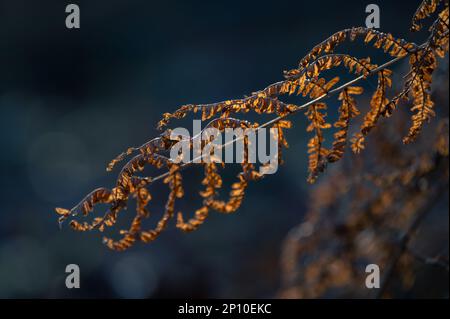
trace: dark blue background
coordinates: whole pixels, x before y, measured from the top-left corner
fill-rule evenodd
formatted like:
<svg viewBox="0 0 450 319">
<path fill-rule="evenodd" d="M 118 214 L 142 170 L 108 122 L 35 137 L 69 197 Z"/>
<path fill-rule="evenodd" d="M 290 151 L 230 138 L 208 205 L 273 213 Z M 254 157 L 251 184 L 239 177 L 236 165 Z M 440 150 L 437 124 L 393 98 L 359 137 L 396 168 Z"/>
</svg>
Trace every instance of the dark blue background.
<svg viewBox="0 0 450 319">
<path fill-rule="evenodd" d="M 213 215 L 200 230 L 186 236 L 171 227 L 153 244 L 146 246 L 139 244 L 125 253 L 111 252 L 103 246 L 98 234 L 77 234 L 66 228 L 58 230 L 54 206 L 71 207 L 94 187 L 113 185 L 115 174 L 107 174 L 104 167 L 110 159 L 129 146 L 141 144 L 157 134 L 154 126 L 162 114 L 187 103 L 205 103 L 241 97 L 282 78 L 282 71 L 296 66 L 297 62 L 314 45 L 341 28 L 364 25 L 366 1 L 146 1 L 142 0 L 72 1 L 81 7 L 81 30 L 67 30 L 64 23 L 66 1 L 0 0 L 0 297 L 270 297 L 275 295 L 279 284 L 279 255 L 283 238 L 291 227 L 301 222 L 308 201 L 306 179 L 306 148 L 307 136 L 304 132 L 305 117 L 298 115 L 293 119 L 297 126 L 288 135 L 292 149 L 286 152 L 286 164 L 277 174 L 251 187 L 242 208 L 232 216 Z M 408 32 L 411 17 L 417 5 L 416 1 L 377 1 L 381 9 L 381 29 L 414 40 Z M 81 266 L 82 289 L 68 291 L 64 285 L 64 267 L 71 262 Z M 367 56 L 374 51 L 356 49 L 354 55 Z M 200 203 L 190 202 L 184 204 L 188 211 L 193 211 Z M 187 189 L 198 190 L 198 185 L 187 185 Z M 155 209 L 161 209 L 162 202 L 154 204 Z"/>
</svg>

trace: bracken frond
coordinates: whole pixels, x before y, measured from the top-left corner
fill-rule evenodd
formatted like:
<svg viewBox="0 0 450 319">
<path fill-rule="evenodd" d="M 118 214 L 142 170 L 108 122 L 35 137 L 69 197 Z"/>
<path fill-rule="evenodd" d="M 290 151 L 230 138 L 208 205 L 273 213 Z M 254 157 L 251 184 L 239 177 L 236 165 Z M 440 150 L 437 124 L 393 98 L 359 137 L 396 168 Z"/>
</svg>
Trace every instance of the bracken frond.
<svg viewBox="0 0 450 319">
<path fill-rule="evenodd" d="M 394 109 L 390 107 L 393 105 L 389 103 L 389 100 L 386 95 L 386 91 L 392 86 L 392 78 L 391 80 L 392 71 L 385 69 L 378 72 L 378 84 L 370 102 L 370 111 L 365 115 L 363 123 L 361 127 L 360 133 L 356 133 L 352 141 L 352 148 L 354 152 L 359 153 L 363 149 L 364 137 L 368 135 L 371 130 L 377 125 L 378 120 L 381 116 L 385 117 L 389 117 L 393 113 Z"/>
<path fill-rule="evenodd" d="M 359 95 L 363 93 L 363 87 L 346 87 L 339 95 L 339 99 L 342 103 L 339 110 L 340 116 L 338 120 L 333 126 L 339 129 L 334 135 L 334 140 L 332 148 L 327 157 L 327 161 L 331 163 L 335 162 L 341 159 L 344 155 L 345 149 L 347 142 L 347 137 L 351 119 L 357 117 L 360 113 L 356 105 L 356 102 L 352 95 Z"/>
<path fill-rule="evenodd" d="M 421 21 L 431 16 L 436 10 L 438 6 L 441 2 L 441 0 L 424 0 L 420 5 L 416 11 L 413 17 L 411 30 L 416 31 L 417 31 L 421 30 L 422 26 Z"/>
<path fill-rule="evenodd" d="M 410 56 L 410 62 L 413 70 L 410 75 L 409 84 L 411 87 L 411 92 L 413 103 L 411 110 L 414 114 L 412 117 L 412 125 L 407 136 L 403 139 L 405 143 L 411 143 L 417 138 L 424 124 L 432 118 L 436 114 L 433 110 L 434 103 L 431 97 L 431 92 L 432 74 L 437 65 L 436 58 L 432 51 L 428 50 L 424 52 L 419 52 Z"/>
<path fill-rule="evenodd" d="M 331 124 L 326 122 L 325 118 L 327 113 L 321 113 L 325 110 L 327 110 L 327 105 L 324 103 L 316 103 L 311 105 L 306 113 L 305 113 L 310 123 L 306 130 L 309 132 L 314 132 L 314 137 L 310 139 L 308 144 L 309 162 L 309 173 L 308 182 L 313 183 L 317 178 L 319 173 L 324 171 L 325 167 L 325 162 L 323 159 L 327 157 L 330 151 L 323 147 L 324 139 L 323 134 L 323 130 L 331 128 Z"/>
<path fill-rule="evenodd" d="M 107 171 L 112 171 L 117 164 L 133 156 L 122 168 L 112 189 L 97 188 L 72 209 L 56 208 L 60 224 L 69 219 L 71 227 L 78 231 L 97 230 L 101 232 L 115 224 L 119 215 L 127 206 L 130 200 L 136 201 L 136 214 L 127 230 L 120 231 L 120 239 L 105 237 L 103 242 L 111 249 L 122 251 L 130 247 L 137 241 L 148 243 L 156 239 L 166 228 L 170 220 L 176 216 L 176 227 L 186 232 L 194 231 L 204 223 L 212 211 L 226 214 L 235 213 L 242 203 L 250 183 L 264 177 L 264 169 L 269 169 L 270 163 L 262 163 L 259 171 L 248 159 L 249 139 L 244 137 L 243 161 L 236 181 L 232 184 L 228 199 L 221 199 L 219 194 L 223 184 L 218 168 L 226 166 L 219 161 L 211 163 L 191 161 L 182 164 L 165 156 L 177 142 L 184 141 L 192 151 L 200 135 L 209 128 L 215 128 L 222 133 L 228 128 L 256 129 L 271 128 L 277 132 L 278 146 L 278 163 L 283 164 L 282 150 L 288 146 L 285 130 L 292 128 L 292 122 L 285 118 L 304 110 L 309 123 L 306 130 L 314 135 L 308 142 L 309 172 L 308 182 L 314 182 L 329 163 L 336 162 L 343 158 L 352 122 L 360 114 L 355 97 L 363 93 L 362 87 L 354 86 L 356 82 L 378 74 L 378 85 L 371 98 L 369 111 L 365 114 L 360 129 L 349 141 L 353 152 L 360 153 L 365 147 L 365 138 L 378 124 L 380 118 L 390 117 L 402 101 L 412 101 L 412 124 L 403 142 L 410 143 L 417 138 L 423 127 L 434 115 L 431 91 L 433 71 L 437 68 L 438 57 L 443 58 L 449 51 L 449 14 L 448 1 L 444 1 L 443 9 L 438 11 L 441 1 L 424 0 L 413 18 L 412 29 L 419 30 L 424 19 L 433 15 L 437 16 L 430 28 L 428 40 L 422 46 L 373 29 L 358 27 L 337 32 L 310 50 L 299 62 L 298 67 L 284 72 L 284 79 L 241 99 L 232 99 L 215 103 L 182 106 L 172 113 L 164 113 L 156 128 L 163 130 L 159 137 L 151 140 L 138 147 L 131 147 L 119 155 L 108 164 Z M 202 166 L 204 175 L 200 195 L 203 201 L 190 219 L 181 212 L 175 213 L 177 199 L 184 197 L 182 170 L 193 165 Z M 151 200 L 150 188 L 154 182 L 161 180 L 169 187 L 169 193 L 162 216 L 153 229 L 143 230 L 143 221 L 150 217 L 149 205 Z M 355 41 L 361 39 L 361 45 L 368 46 L 381 50 L 393 59 L 380 65 L 373 63 L 371 57 L 359 58 L 349 54 L 335 53 L 336 49 L 346 41 Z M 199 135 L 193 137 L 175 136 L 167 126 L 174 120 L 184 118 L 189 115 L 199 115 L 203 121 L 209 121 Z M 409 56 L 409 72 L 404 76 L 405 82 L 402 90 L 389 100 L 387 91 L 391 89 L 393 72 L 387 67 Z M 277 116 L 264 124 L 234 118 L 238 115 L 250 113 Z M 341 84 L 338 75 L 328 80 L 327 71 L 335 72 L 339 68 L 357 78 Z M 96 205 L 105 204 L 109 207 L 102 217 L 94 217 L 91 222 L 78 221 L 94 212 Z M 339 110 L 330 110 L 324 100 L 338 94 Z M 156 177 L 142 176 L 146 167 L 165 171 Z M 325 145 L 324 131 L 336 128 L 331 145 Z M 283 102 L 285 96 L 309 100 L 301 105 Z M 333 126 L 326 120 L 327 112 L 338 112 L 338 119 Z M 439 141 L 439 148 L 442 153 L 449 152 L 444 141 Z M 208 143 L 200 140 L 200 149 L 204 151 Z"/>
</svg>

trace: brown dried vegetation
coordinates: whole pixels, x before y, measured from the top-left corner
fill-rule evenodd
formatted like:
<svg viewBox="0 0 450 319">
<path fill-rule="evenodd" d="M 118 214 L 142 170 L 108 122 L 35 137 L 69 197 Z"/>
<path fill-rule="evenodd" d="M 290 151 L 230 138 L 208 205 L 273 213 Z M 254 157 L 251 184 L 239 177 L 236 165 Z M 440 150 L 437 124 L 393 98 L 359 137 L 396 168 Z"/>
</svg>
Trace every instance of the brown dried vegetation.
<svg viewBox="0 0 450 319">
<path fill-rule="evenodd" d="M 437 19 L 430 28 L 430 36 L 424 44 L 418 45 L 376 30 L 359 27 L 339 31 L 315 47 L 301 59 L 297 68 L 284 72 L 285 79 L 273 84 L 242 99 L 229 100 L 213 104 L 185 105 L 172 113 L 164 113 L 157 127 L 162 130 L 173 120 L 183 118 L 190 114 L 200 113 L 203 121 L 210 121 L 204 128 L 215 127 L 222 131 L 229 127 L 254 128 L 269 127 L 278 129 L 279 149 L 279 160 L 281 164 L 281 149 L 288 146 L 284 131 L 292 127 L 292 123 L 284 118 L 303 109 L 310 124 L 305 129 L 313 135 L 308 144 L 309 162 L 309 182 L 314 182 L 327 165 L 343 158 L 348 140 L 354 153 L 360 153 L 365 147 L 365 138 L 372 129 L 377 126 L 380 118 L 391 116 L 401 101 L 412 101 L 412 125 L 404 140 L 405 144 L 413 142 L 421 132 L 423 125 L 434 116 L 433 103 L 430 92 L 433 71 L 437 68 L 437 57 L 442 58 L 448 51 L 448 1 L 429 0 L 422 2 L 413 19 L 413 30 L 419 30 L 421 21 L 425 18 L 435 14 L 437 9 L 442 8 Z M 170 129 L 166 129 L 160 136 L 136 148 L 130 148 L 112 161 L 106 170 L 111 171 L 115 165 L 134 153 L 138 153 L 124 165 L 118 176 L 116 184 L 112 189 L 101 188 L 93 191 L 72 209 L 56 208 L 61 223 L 69 218 L 89 215 L 97 204 L 106 204 L 110 206 L 104 216 L 95 218 L 91 223 L 71 219 L 70 224 L 77 231 L 102 230 L 115 224 L 119 213 L 126 208 L 130 199 L 136 200 L 136 214 L 128 230 L 121 231 L 122 239 L 116 240 L 105 237 L 104 241 L 109 248 L 122 251 L 128 248 L 138 240 L 148 243 L 157 238 L 174 216 L 176 200 L 184 196 L 181 169 L 193 165 L 202 165 L 204 170 L 203 189 L 200 194 L 204 201 L 191 219 L 185 220 L 183 213 L 178 212 L 176 226 L 184 231 L 193 231 L 203 223 L 211 211 L 228 214 L 234 212 L 240 207 L 249 183 L 263 177 L 248 160 L 247 155 L 241 164 L 242 170 L 231 188 L 228 200 L 218 200 L 218 192 L 222 187 L 222 179 L 218 169 L 219 163 L 198 163 L 176 164 L 163 155 L 179 140 L 170 140 Z M 159 179 L 168 185 L 169 191 L 164 213 L 154 229 L 142 230 L 142 221 L 151 215 L 148 206 L 151 199 L 149 187 Z M 360 115 L 355 97 L 363 93 L 363 88 L 351 85 L 374 74 L 378 75 L 378 85 L 371 99 L 369 112 L 365 115 L 360 130 L 349 139 L 349 129 L 352 121 Z M 394 59 L 382 65 L 374 64 L 369 57 L 361 58 L 335 52 L 337 47 L 347 41 L 355 41 L 362 38 L 364 44 L 383 51 Z M 391 98 L 387 97 L 392 85 L 392 71 L 388 70 L 388 66 L 409 56 L 410 72 L 406 75 L 403 90 Z M 326 114 L 328 107 L 324 100 L 336 93 L 341 104 L 338 110 L 339 118 L 334 124 L 327 123 Z M 238 114 L 250 112 L 261 114 L 275 114 L 274 119 L 262 125 L 235 118 Z M 356 81 L 345 82 L 339 86 L 339 76 L 328 80 L 324 77 L 324 72 L 341 67 L 356 77 Z M 294 94 L 311 100 L 303 105 L 282 102 L 281 97 Z M 154 178 L 142 176 L 141 172 L 149 166 L 159 169 L 164 168 L 166 172 Z M 334 128 L 338 131 L 334 132 L 334 140 L 328 149 L 325 145 L 324 131 Z M 249 142 L 245 140 L 244 145 L 246 150 Z"/>
<path fill-rule="evenodd" d="M 449 167 L 448 154 L 448 113 L 429 128 L 423 138 L 407 150 L 399 150 L 400 140 L 391 137 L 398 132 L 406 117 L 404 112 L 394 119 L 397 126 L 388 126 L 392 123 L 382 123 L 372 136 L 374 148 L 361 156 L 341 162 L 339 167 L 335 167 L 312 191 L 308 200 L 309 208 L 302 223 L 292 229 L 287 236 L 282 251 L 282 284 L 279 296 L 285 298 L 362 297 L 403 297 L 417 285 L 424 285 L 416 280 L 426 264 L 437 277 L 440 268 L 443 274 L 448 273 L 448 228 L 443 224 L 431 226 L 428 215 L 439 216 L 441 221 L 445 210 L 445 195 L 448 191 Z M 370 290 L 365 287 L 366 274 L 365 267 L 369 264 L 377 264 L 380 268 L 381 280 L 379 289 Z"/>
</svg>

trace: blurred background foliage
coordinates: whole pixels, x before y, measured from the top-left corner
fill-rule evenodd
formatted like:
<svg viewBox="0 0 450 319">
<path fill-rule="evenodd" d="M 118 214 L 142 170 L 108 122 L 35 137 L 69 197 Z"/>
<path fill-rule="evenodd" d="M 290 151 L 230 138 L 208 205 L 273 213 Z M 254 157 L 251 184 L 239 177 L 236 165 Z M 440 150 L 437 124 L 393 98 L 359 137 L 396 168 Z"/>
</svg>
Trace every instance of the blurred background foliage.
<svg viewBox="0 0 450 319">
<path fill-rule="evenodd" d="M 75 1 L 81 8 L 81 30 L 68 30 L 64 26 L 66 1 L 50 1 L 0 0 L 0 209 L 0 297 L 44 298 L 101 297 L 139 298 L 154 297 L 278 297 L 282 273 L 280 262 L 283 241 L 290 229 L 304 220 L 309 204 L 311 186 L 306 184 L 307 170 L 305 120 L 302 115 L 293 116 L 295 127 L 288 134 L 290 148 L 285 154 L 286 164 L 274 175 L 252 185 L 240 210 L 232 216 L 212 215 L 203 227 L 188 235 L 171 228 L 149 247 L 139 244 L 124 253 L 113 252 L 103 246 L 97 235 L 75 233 L 68 228 L 58 229 L 54 207 L 71 207 L 93 188 L 114 183 L 115 174 L 106 174 L 105 167 L 109 160 L 130 145 L 139 145 L 156 135 L 155 125 L 163 112 L 171 111 L 185 103 L 205 103 L 240 97 L 281 79 L 283 70 L 293 67 L 310 48 L 334 32 L 347 27 L 363 25 L 366 17 L 364 1 L 150 1 L 139 0 Z M 418 4 L 395 1 L 376 1 L 381 9 L 381 29 L 417 42 L 425 39 L 409 33 L 410 19 Z M 65 265 L 76 263 L 81 267 L 81 290 L 65 289 Z M 353 52 L 358 56 L 382 56 L 357 47 Z M 192 211 L 198 204 L 187 202 L 187 208 Z M 367 85 L 376 87 L 376 79 L 370 79 Z M 429 275 L 429 279 L 438 282 L 443 278 Z"/>
</svg>

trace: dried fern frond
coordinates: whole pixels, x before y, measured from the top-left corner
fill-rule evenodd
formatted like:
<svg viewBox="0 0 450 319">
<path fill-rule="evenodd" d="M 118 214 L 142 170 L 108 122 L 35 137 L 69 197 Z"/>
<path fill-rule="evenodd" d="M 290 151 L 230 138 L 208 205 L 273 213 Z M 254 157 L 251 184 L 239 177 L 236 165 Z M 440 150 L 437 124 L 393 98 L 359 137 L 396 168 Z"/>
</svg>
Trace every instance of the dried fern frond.
<svg viewBox="0 0 450 319">
<path fill-rule="evenodd" d="M 441 0 L 424 0 L 420 5 L 416 11 L 413 17 L 412 23 L 411 30 L 416 31 L 420 31 L 422 27 L 421 20 L 423 20 L 429 17 L 434 13 L 441 2 Z M 448 1 L 446 1 L 446 5 L 448 6 Z"/>
<path fill-rule="evenodd" d="M 116 250 L 126 250 L 138 240 L 148 243 L 156 239 L 175 215 L 176 200 L 184 196 L 182 181 L 182 169 L 193 165 L 202 166 L 204 174 L 202 182 L 204 188 L 200 193 L 202 202 L 192 218 L 186 219 L 181 211 L 177 215 L 177 227 L 184 231 L 193 231 L 204 223 L 211 211 L 228 214 L 234 212 L 240 207 L 250 182 L 260 179 L 265 175 L 247 160 L 249 141 L 244 137 L 244 158 L 236 181 L 231 185 L 228 200 L 219 199 L 219 192 L 223 185 L 218 165 L 204 162 L 202 158 L 179 164 L 164 156 L 177 142 L 185 141 L 191 151 L 200 135 L 208 128 L 215 128 L 222 133 L 228 128 L 254 129 L 256 133 L 263 128 L 271 128 L 277 132 L 278 146 L 278 164 L 283 164 L 282 151 L 289 146 L 284 132 L 293 125 L 286 117 L 304 110 L 309 122 L 306 131 L 315 134 L 308 142 L 309 166 L 308 182 L 314 182 L 327 165 L 341 160 L 344 156 L 352 120 L 360 115 L 355 97 L 362 94 L 362 88 L 353 84 L 372 75 L 378 74 L 378 84 L 370 102 L 370 109 L 365 115 L 359 132 L 350 139 L 351 149 L 357 154 L 365 148 L 365 138 L 378 124 L 380 117 L 387 118 L 394 112 L 401 101 L 412 101 L 412 125 L 403 142 L 410 143 L 419 135 L 424 124 L 434 116 L 433 103 L 431 96 L 432 76 L 438 62 L 437 57 L 444 57 L 448 50 L 448 22 L 449 18 L 448 1 L 444 2 L 444 7 L 437 15 L 439 2 L 431 0 L 422 2 L 413 19 L 413 29 L 420 29 L 419 24 L 426 17 L 437 14 L 436 20 L 430 27 L 428 40 L 421 46 L 376 30 L 360 27 L 339 31 L 317 45 L 300 60 L 297 68 L 284 72 L 284 79 L 241 99 L 233 99 L 211 104 L 185 105 L 172 113 L 164 113 L 157 126 L 161 130 L 165 129 L 160 136 L 145 143 L 139 147 L 132 147 L 120 154 L 108 164 L 107 170 L 111 171 L 115 166 L 129 156 L 134 155 L 122 168 L 112 189 L 100 188 L 92 192 L 71 210 L 56 208 L 61 223 L 70 218 L 79 218 L 90 214 L 98 204 L 105 204 L 110 207 L 102 217 L 95 217 L 91 223 L 71 220 L 70 225 L 78 231 L 102 230 L 115 224 L 119 214 L 127 205 L 130 200 L 136 200 L 136 214 L 128 230 L 121 231 L 119 241 L 105 237 L 104 241 L 109 248 Z M 150 188 L 153 183 L 161 180 L 168 185 L 169 193 L 163 214 L 154 229 L 142 230 L 142 222 L 150 215 L 147 207 L 151 200 Z M 361 44 L 381 50 L 392 59 L 380 65 L 373 63 L 370 57 L 359 58 L 349 54 L 335 53 L 336 49 L 346 41 L 354 41 L 362 38 Z M 200 134 L 194 137 L 172 136 L 172 131 L 165 128 L 174 120 L 199 113 L 203 121 L 209 121 Z M 387 90 L 391 89 L 393 72 L 387 67 L 409 56 L 410 71 L 406 75 L 403 89 L 392 98 L 388 98 Z M 233 118 L 238 114 L 246 114 L 251 113 L 277 116 L 264 124 Z M 357 77 L 341 85 L 339 76 L 328 79 L 327 72 L 341 68 L 347 73 Z M 337 94 L 341 104 L 338 110 L 330 110 L 324 100 Z M 156 177 L 141 176 L 145 168 L 150 166 L 165 171 Z M 285 96 L 309 99 L 306 103 L 299 105 L 282 101 Z M 331 145 L 325 145 L 324 130 L 336 128 Z M 327 112 L 338 112 L 338 119 L 333 126 L 326 121 Z M 200 140 L 200 148 L 204 151 L 208 143 Z M 266 170 L 271 163 L 262 163 L 261 168 Z"/>
<path fill-rule="evenodd" d="M 355 153 L 359 153 L 364 147 L 364 139 L 368 134 L 377 124 L 378 120 L 381 116 L 388 117 L 392 114 L 394 110 L 386 94 L 387 90 L 392 86 L 392 71 L 385 69 L 378 72 L 378 82 L 377 87 L 374 93 L 370 102 L 370 111 L 365 115 L 364 120 L 359 133 L 356 133 L 352 139 L 352 149 Z"/>
<path fill-rule="evenodd" d="M 316 179 L 319 173 L 324 171 L 325 167 L 325 161 L 322 159 L 329 155 L 329 150 L 325 149 L 323 146 L 324 139 L 323 134 L 323 130 L 331 128 L 331 124 L 326 122 L 325 118 L 326 114 L 322 112 L 327 109 L 327 105 L 324 103 L 317 103 L 311 105 L 308 110 L 305 114 L 310 122 L 310 123 L 306 130 L 309 132 L 314 132 L 314 137 L 310 139 L 308 144 L 309 162 L 309 167 L 308 165 L 309 173 L 308 182 L 313 183 Z"/>
<path fill-rule="evenodd" d="M 347 142 L 347 137 L 351 119 L 357 117 L 360 113 L 356 105 L 356 102 L 352 95 L 359 95 L 363 93 L 363 87 L 346 87 L 339 95 L 339 99 L 342 103 L 339 110 L 340 116 L 338 120 L 333 126 L 339 129 L 334 135 L 334 140 L 332 148 L 327 157 L 327 161 L 331 163 L 335 162 L 341 159 L 344 155 L 345 149 Z"/>
<path fill-rule="evenodd" d="M 448 35 L 449 27 L 449 9 L 448 4 L 444 9 L 439 15 L 437 20 L 435 21 L 430 29 L 431 35 L 430 34 L 429 46 L 435 51 L 436 55 L 440 57 L 440 58 L 444 58 L 445 54 L 449 49 L 449 39 Z"/>
<path fill-rule="evenodd" d="M 411 87 L 411 93 L 413 101 L 413 105 L 411 111 L 415 113 L 412 117 L 412 125 L 407 136 L 403 139 L 405 143 L 410 143 L 416 139 L 425 123 L 429 121 L 435 114 L 433 110 L 434 103 L 431 97 L 431 92 L 432 74 L 437 65 L 436 58 L 432 51 L 427 50 L 424 52 L 420 52 L 413 54 L 410 58 L 410 63 L 412 66 L 412 71 L 408 80 L 408 83 Z"/>
</svg>

